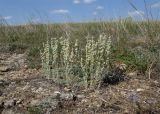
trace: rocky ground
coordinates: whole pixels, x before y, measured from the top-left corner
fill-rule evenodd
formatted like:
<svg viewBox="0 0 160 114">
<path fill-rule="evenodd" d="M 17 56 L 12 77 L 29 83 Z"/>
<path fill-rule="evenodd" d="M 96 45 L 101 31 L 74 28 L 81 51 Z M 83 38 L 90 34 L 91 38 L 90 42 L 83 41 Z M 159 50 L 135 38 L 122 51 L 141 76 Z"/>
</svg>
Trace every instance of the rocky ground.
<svg viewBox="0 0 160 114">
<path fill-rule="evenodd" d="M 125 76 L 125 80 L 116 85 L 109 85 L 96 90 L 92 89 L 85 90 L 85 89 L 73 87 L 64 87 L 56 85 L 52 80 L 49 80 L 44 77 L 40 69 L 29 69 L 26 64 L 26 54 L 6 53 L 2 52 L 4 53 L 0 53 L 0 113 L 3 114 L 67 114 L 69 113 L 74 114 L 78 113 L 87 114 L 92 114 L 96 113 L 101 114 L 160 114 L 160 77 L 158 72 L 154 77 L 153 75 L 151 80 L 148 80 L 147 77 L 141 75 L 136 73 L 129 73 Z"/>
</svg>

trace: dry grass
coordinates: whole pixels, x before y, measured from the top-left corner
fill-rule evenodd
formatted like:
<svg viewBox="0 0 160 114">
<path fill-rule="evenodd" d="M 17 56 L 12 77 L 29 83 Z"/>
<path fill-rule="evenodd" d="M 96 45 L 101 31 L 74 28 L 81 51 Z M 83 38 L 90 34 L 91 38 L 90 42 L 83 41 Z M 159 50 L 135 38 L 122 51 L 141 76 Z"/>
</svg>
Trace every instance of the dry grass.
<svg viewBox="0 0 160 114">
<path fill-rule="evenodd" d="M 85 47 L 87 42 L 86 36 L 93 36 L 95 41 L 97 42 L 99 38 L 99 35 L 103 33 L 107 35 L 107 37 L 112 36 L 111 56 L 110 59 L 110 67 L 114 66 L 114 63 L 119 62 L 127 64 L 129 71 L 139 70 L 138 71 L 147 75 L 153 60 L 155 61 L 153 66 L 150 68 L 154 69 L 155 66 L 158 67 L 160 62 L 159 58 L 160 48 L 160 26 L 159 21 L 150 21 L 136 22 L 129 18 L 117 21 L 105 22 L 79 23 L 54 24 L 38 24 L 38 25 L 31 23 L 27 25 L 21 26 L 11 26 L 7 24 L 3 20 L 0 29 L 0 43 L 1 47 L 8 47 L 9 50 L 13 52 L 20 49 L 21 50 L 28 49 L 28 65 L 33 68 L 40 67 L 40 51 L 43 47 L 43 43 L 52 38 L 69 37 L 70 41 L 69 40 L 70 45 L 74 45 L 77 40 L 80 47 Z M 84 52 L 83 56 L 86 54 Z M 139 49 L 137 52 L 137 48 Z M 141 57 L 144 56 L 144 58 Z M 70 51 L 71 53 L 71 48 Z"/>
</svg>

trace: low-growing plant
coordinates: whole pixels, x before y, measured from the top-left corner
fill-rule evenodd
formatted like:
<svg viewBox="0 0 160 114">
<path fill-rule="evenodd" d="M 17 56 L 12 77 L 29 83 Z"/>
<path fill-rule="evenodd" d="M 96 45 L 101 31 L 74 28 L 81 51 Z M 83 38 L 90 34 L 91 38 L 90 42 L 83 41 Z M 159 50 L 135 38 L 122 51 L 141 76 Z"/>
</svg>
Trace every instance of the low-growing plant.
<svg viewBox="0 0 160 114">
<path fill-rule="evenodd" d="M 38 63 L 41 63 L 41 60 L 39 56 L 40 56 L 40 48 L 38 47 L 31 47 L 30 49 L 29 47 L 27 54 L 27 59 L 26 57 L 27 61 L 27 64 L 29 68 L 40 68 L 41 66 L 42 65 Z"/>
<path fill-rule="evenodd" d="M 41 114 L 42 113 L 42 109 L 39 107 L 28 107 L 28 110 L 26 114 Z"/>
<path fill-rule="evenodd" d="M 77 41 L 76 39 L 74 43 L 71 42 L 70 37 L 62 37 L 58 39 L 56 38 L 52 38 L 47 40 L 41 53 L 42 66 L 46 75 L 49 79 L 53 79 L 55 82 L 60 83 L 72 84 L 74 78 L 80 82 L 81 82 L 83 81 L 86 88 L 89 87 L 94 87 L 100 85 L 101 82 L 103 77 L 102 78 L 102 73 L 106 71 L 108 68 L 109 59 L 111 44 L 111 38 L 106 36 L 105 34 L 101 34 L 97 40 L 93 37 L 88 35 L 85 40 L 86 40 L 86 44 L 84 47 L 80 45 L 78 39 Z"/>
<path fill-rule="evenodd" d="M 152 51 L 149 49 L 145 48 L 141 46 L 138 46 L 134 48 L 128 48 L 120 49 L 118 48 L 117 50 L 116 46 L 114 47 L 112 47 L 111 54 L 112 52 L 111 60 L 112 62 L 117 61 L 124 63 L 128 66 L 128 70 L 134 70 L 132 71 L 136 70 L 141 73 L 146 74 L 150 68 L 153 63 L 154 65 L 157 60 L 157 62 L 159 61 L 158 58 L 160 57 L 157 51 Z"/>
</svg>

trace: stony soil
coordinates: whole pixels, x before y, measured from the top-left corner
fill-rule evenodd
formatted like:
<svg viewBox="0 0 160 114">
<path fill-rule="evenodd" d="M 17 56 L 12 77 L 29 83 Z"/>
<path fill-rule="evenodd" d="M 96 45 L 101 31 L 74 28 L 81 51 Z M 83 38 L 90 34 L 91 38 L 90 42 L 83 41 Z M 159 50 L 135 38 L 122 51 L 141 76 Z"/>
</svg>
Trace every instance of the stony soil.
<svg viewBox="0 0 160 114">
<path fill-rule="evenodd" d="M 29 69 L 26 64 L 26 54 L 6 53 L 2 52 L 4 53 L 0 53 L 0 113 L 3 114 L 69 114 L 67 113 L 74 114 L 95 114 L 93 113 L 100 114 L 160 114 L 160 78 L 159 73 L 152 76 L 151 80 L 144 76 L 135 72 L 136 73 L 127 73 L 124 81 L 116 85 L 110 85 L 103 87 L 99 89 L 88 89 L 88 90 L 76 87 L 64 87 L 56 85 L 52 80 L 49 80 L 44 77 L 41 69 Z"/>
</svg>

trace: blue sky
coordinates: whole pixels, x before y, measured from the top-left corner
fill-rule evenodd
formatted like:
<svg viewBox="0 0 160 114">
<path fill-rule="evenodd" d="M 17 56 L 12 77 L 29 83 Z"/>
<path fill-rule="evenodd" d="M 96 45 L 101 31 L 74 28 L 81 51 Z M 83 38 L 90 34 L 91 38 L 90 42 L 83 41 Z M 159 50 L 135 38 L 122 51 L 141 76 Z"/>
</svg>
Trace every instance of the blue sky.
<svg viewBox="0 0 160 114">
<path fill-rule="evenodd" d="M 128 0 L 0 0 L 0 19 L 5 18 L 9 23 L 14 24 L 24 24 L 30 20 L 34 21 L 35 22 L 65 22 L 69 21 L 70 22 L 83 22 L 103 19 L 104 20 L 116 19 L 120 17 L 123 18 L 128 17 L 126 16 L 131 16 L 136 19 L 144 19 L 146 15 L 146 13 L 144 5 L 144 0 L 129 0 L 136 6 L 137 10 L 136 10 L 129 4 Z M 147 9 L 152 12 L 154 18 L 158 18 L 156 17 L 160 15 L 160 0 L 146 0 L 147 5 Z"/>
</svg>

